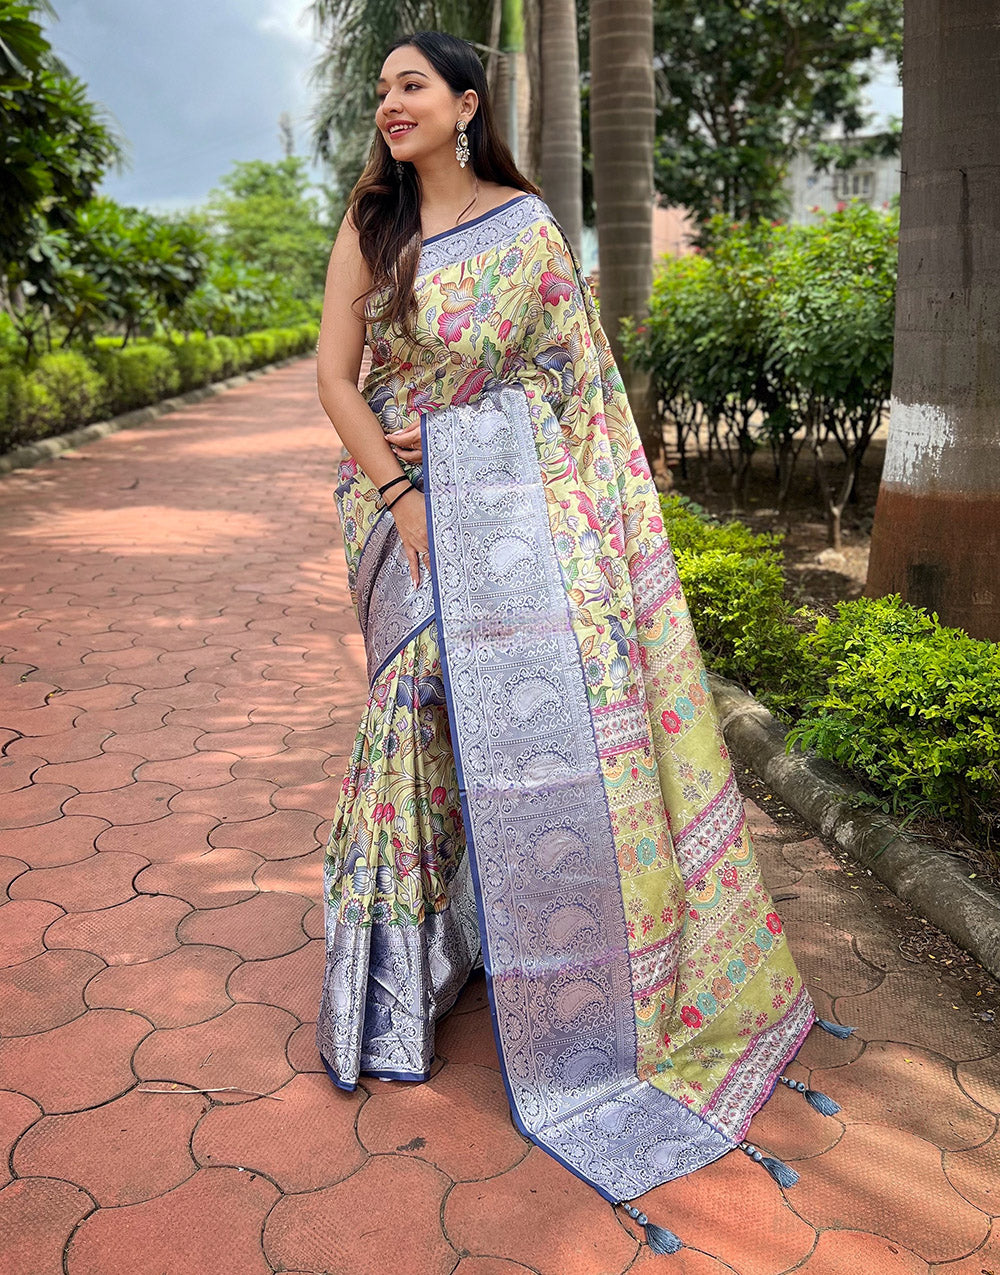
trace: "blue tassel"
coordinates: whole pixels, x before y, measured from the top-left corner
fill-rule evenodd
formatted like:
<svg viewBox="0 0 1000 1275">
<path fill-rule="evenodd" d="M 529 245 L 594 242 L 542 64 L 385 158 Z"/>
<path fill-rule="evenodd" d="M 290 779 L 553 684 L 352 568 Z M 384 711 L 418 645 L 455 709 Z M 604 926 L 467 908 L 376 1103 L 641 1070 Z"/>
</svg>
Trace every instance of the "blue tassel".
<svg viewBox="0 0 1000 1275">
<path fill-rule="evenodd" d="M 674 1233 L 667 1229 L 648 1222 L 644 1228 L 647 1242 L 653 1253 L 666 1255 L 675 1253 L 684 1247 L 682 1242 Z"/>
<path fill-rule="evenodd" d="M 841 1106 L 837 1102 L 821 1092 L 806 1088 L 804 1092 L 805 1097 L 810 1106 L 822 1115 L 827 1116 L 835 1115 L 841 1110 Z"/>
<path fill-rule="evenodd" d="M 645 1214 L 633 1205 L 623 1202 L 621 1206 L 644 1230 L 646 1241 L 652 1252 L 661 1255 L 669 1255 L 677 1252 L 684 1247 L 683 1243 L 674 1233 L 667 1229 L 650 1222 Z"/>
<path fill-rule="evenodd" d="M 810 1106 L 824 1116 L 832 1116 L 841 1110 L 840 1105 L 823 1093 L 808 1088 L 804 1082 L 795 1080 L 786 1076 L 779 1076 L 778 1081 L 789 1088 L 803 1094 Z"/>
<path fill-rule="evenodd" d="M 856 1029 L 852 1027 L 846 1027 L 839 1024 L 817 1018 L 815 1021 L 816 1025 L 830 1034 L 840 1039 L 845 1039 L 851 1036 Z"/>
<path fill-rule="evenodd" d="M 783 1187 L 793 1186 L 799 1179 L 799 1174 L 794 1169 L 775 1158 L 764 1155 L 755 1145 L 743 1141 L 739 1146 L 749 1158 L 762 1165 L 773 1178 Z"/>
<path fill-rule="evenodd" d="M 765 1156 L 759 1161 L 779 1185 L 786 1188 L 795 1185 L 799 1179 L 798 1172 L 776 1158 Z"/>
</svg>

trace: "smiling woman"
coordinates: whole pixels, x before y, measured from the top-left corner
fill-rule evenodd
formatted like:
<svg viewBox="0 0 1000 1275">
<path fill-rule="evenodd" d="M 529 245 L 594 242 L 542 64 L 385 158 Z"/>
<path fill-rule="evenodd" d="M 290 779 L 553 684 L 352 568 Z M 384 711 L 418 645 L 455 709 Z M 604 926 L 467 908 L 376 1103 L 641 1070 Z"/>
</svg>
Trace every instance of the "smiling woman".
<svg viewBox="0 0 1000 1275">
<path fill-rule="evenodd" d="M 319 351 L 319 396 L 348 449 L 337 492 L 352 590 L 366 644 L 370 692 L 343 785 L 324 864 L 327 960 L 316 1039 L 331 1080 L 352 1089 L 361 1073 L 417 1082 L 429 1079 L 436 1021 L 451 1008 L 482 955 L 503 1076 L 517 1127 L 643 1226 L 656 1251 L 673 1252 L 681 1242 L 626 1201 L 739 1147 L 787 1185 L 795 1174 L 742 1139 L 816 1018 L 759 872 L 738 789 L 632 414 L 587 282 L 561 229 L 495 134 L 482 68 L 470 45 L 446 35 L 420 32 L 391 49 L 381 70 L 372 153 L 332 252 Z M 361 392 L 356 382 L 366 340 L 373 362 Z"/>
</svg>

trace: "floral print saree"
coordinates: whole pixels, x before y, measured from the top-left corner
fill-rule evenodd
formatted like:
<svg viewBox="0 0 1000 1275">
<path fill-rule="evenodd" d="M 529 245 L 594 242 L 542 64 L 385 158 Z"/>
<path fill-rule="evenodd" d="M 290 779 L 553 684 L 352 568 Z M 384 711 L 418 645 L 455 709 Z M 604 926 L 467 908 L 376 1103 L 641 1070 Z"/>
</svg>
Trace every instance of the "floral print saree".
<svg viewBox="0 0 1000 1275">
<path fill-rule="evenodd" d="M 517 1127 L 614 1203 L 629 1200 L 736 1147 L 816 1017 L 759 872 L 743 807 L 636 427 L 586 280 L 543 200 L 528 194 L 422 244 L 415 341 L 369 320 L 372 368 L 362 390 L 387 433 L 421 419 L 423 464 L 407 471 L 426 499 L 432 559 L 414 589 L 393 521 L 368 478 L 351 459 L 343 462 L 337 494 L 352 592 L 365 638 L 370 689 L 325 856 L 327 963 L 316 1039 L 331 1079 L 352 1089 L 360 1073 L 420 1081 L 430 1075 L 435 1021 L 451 1007 L 479 959 L 484 962 L 501 1065 Z"/>
</svg>

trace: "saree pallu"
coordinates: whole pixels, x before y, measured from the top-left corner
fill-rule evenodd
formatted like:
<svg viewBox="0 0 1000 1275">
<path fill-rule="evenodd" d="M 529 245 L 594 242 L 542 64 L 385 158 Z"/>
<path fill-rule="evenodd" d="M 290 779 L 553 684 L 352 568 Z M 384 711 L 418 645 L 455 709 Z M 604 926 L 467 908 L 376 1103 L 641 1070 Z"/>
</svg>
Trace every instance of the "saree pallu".
<svg viewBox="0 0 1000 1275">
<path fill-rule="evenodd" d="M 423 466 L 407 470 L 426 502 L 432 559 L 414 589 L 392 517 L 353 460 L 345 461 L 337 494 L 352 590 L 365 640 L 370 690 L 323 864 L 328 953 L 316 1041 L 332 1080 L 352 1089 L 361 1073 L 419 1081 L 430 1075 L 435 1020 L 451 1007 L 480 956 L 485 966 L 498 1051 L 515 1122 L 521 1130 L 615 1204 L 696 1169 L 736 1147 L 816 1018 L 758 869 L 744 811 L 636 427 L 587 283 L 545 203 L 527 195 L 422 245 L 414 340 L 369 321 L 373 365 L 363 392 L 387 431 L 421 420 Z"/>
</svg>

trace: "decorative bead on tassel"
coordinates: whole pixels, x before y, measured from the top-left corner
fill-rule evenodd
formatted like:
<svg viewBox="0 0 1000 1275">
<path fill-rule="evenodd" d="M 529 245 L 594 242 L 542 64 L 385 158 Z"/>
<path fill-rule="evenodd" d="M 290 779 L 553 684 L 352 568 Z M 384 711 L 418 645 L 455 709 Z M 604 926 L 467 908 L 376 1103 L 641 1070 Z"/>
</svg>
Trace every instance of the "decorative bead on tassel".
<svg viewBox="0 0 1000 1275">
<path fill-rule="evenodd" d="M 743 1142 L 738 1146 L 746 1154 L 757 1163 L 761 1164 L 780 1186 L 788 1188 L 798 1183 L 799 1177 L 797 1171 L 776 1158 L 767 1156 L 751 1143 Z"/>
<path fill-rule="evenodd" d="M 783 1084 L 791 1089 L 803 1094 L 810 1106 L 824 1116 L 832 1116 L 841 1110 L 840 1104 L 823 1093 L 810 1089 L 801 1081 L 797 1081 L 787 1076 L 779 1076 L 779 1083 Z"/>
<path fill-rule="evenodd" d="M 629 1216 L 633 1218 L 644 1230 L 647 1244 L 654 1253 L 664 1255 L 676 1253 L 684 1246 L 682 1242 L 674 1233 L 667 1229 L 650 1222 L 645 1214 L 633 1205 L 622 1201 L 621 1206 Z"/>
<path fill-rule="evenodd" d="M 817 1018 L 815 1021 L 815 1025 L 832 1035 L 840 1039 L 845 1039 L 851 1036 L 854 1032 L 855 1028 L 846 1026 Z"/>
</svg>

